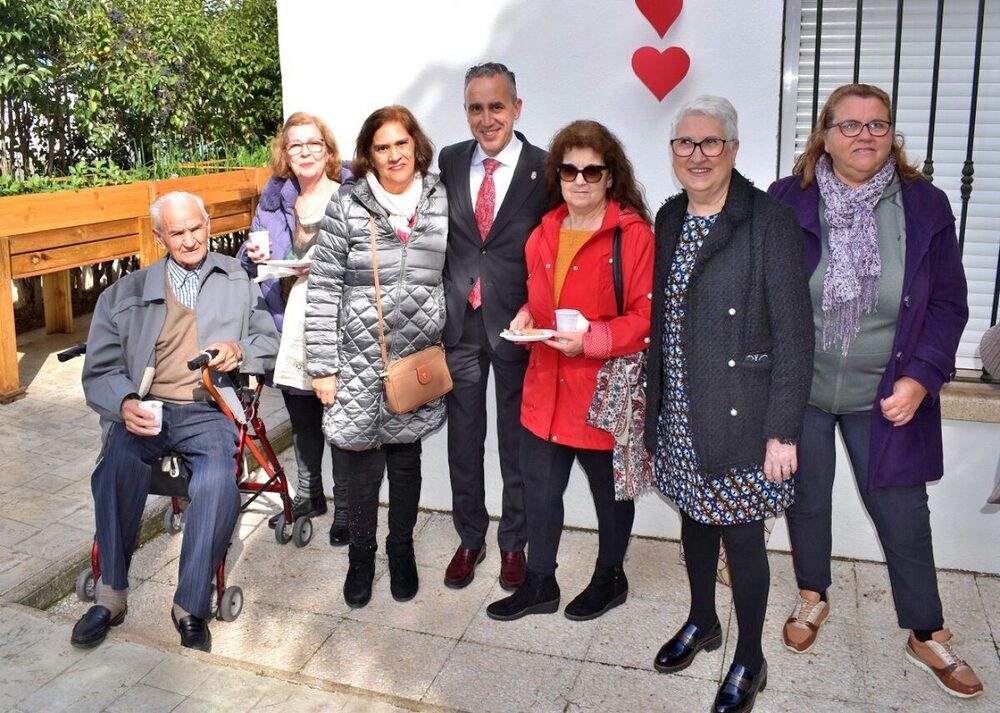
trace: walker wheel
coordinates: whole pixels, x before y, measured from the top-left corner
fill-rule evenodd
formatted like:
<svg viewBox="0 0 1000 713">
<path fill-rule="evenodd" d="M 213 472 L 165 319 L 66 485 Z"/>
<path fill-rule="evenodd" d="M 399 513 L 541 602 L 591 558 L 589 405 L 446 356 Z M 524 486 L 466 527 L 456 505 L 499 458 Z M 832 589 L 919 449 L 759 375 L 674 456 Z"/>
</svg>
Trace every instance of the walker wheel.
<svg viewBox="0 0 1000 713">
<path fill-rule="evenodd" d="M 234 621 L 238 618 L 243 608 L 244 598 L 242 590 L 239 586 L 231 586 L 226 588 L 223 594 L 219 610 L 218 616 L 221 620 L 229 622 Z"/>
<path fill-rule="evenodd" d="M 309 542 L 313 534 L 313 528 L 310 516 L 304 516 L 297 518 L 294 524 L 292 532 L 292 539 L 296 547 L 300 548 L 306 546 Z"/>
<path fill-rule="evenodd" d="M 168 506 L 164 513 L 163 520 L 163 527 L 166 532 L 173 535 L 182 532 L 184 521 L 184 515 L 183 511 L 179 513 L 175 513 L 172 508 Z"/>
<path fill-rule="evenodd" d="M 287 544 L 292 538 L 292 526 L 282 516 L 277 523 L 274 531 L 276 540 L 278 544 L 283 545 Z"/>
<path fill-rule="evenodd" d="M 92 602 L 96 601 L 96 584 L 94 579 L 93 570 L 88 566 L 77 575 L 75 586 L 75 592 L 79 600 L 86 602 Z"/>
</svg>

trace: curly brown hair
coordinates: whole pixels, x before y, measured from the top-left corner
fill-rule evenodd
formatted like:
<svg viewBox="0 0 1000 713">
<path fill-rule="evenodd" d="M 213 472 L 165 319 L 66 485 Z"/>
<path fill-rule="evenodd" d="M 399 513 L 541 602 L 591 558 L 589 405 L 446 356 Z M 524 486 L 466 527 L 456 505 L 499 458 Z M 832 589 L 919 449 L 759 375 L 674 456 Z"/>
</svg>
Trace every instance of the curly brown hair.
<svg viewBox="0 0 1000 713">
<path fill-rule="evenodd" d="M 545 163 L 546 183 L 552 207 L 558 206 L 563 200 L 558 170 L 564 159 L 566 152 L 574 148 L 589 148 L 601 156 L 612 180 L 607 194 L 615 200 L 622 209 L 628 209 L 642 217 L 649 224 L 651 220 L 641 185 L 636 181 L 633 166 L 625 154 L 622 144 L 614 134 L 600 123 L 590 120 L 577 120 L 559 130 L 553 137 Z"/>
<path fill-rule="evenodd" d="M 434 146 L 423 131 L 412 113 L 405 107 L 398 105 L 389 105 L 376 110 L 366 118 L 358 134 L 352 166 L 352 172 L 359 179 L 374 171 L 374 164 L 371 153 L 375 133 L 385 124 L 394 121 L 399 122 L 410 135 L 414 142 L 415 162 L 416 171 L 426 175 L 433 159 Z"/>
<path fill-rule="evenodd" d="M 827 130 L 833 126 L 833 114 L 838 104 L 847 97 L 872 98 L 879 100 L 884 106 L 888 115 L 892 117 L 891 99 L 885 91 L 873 85 L 860 83 L 841 85 L 830 94 L 817 118 L 816 125 L 808 138 L 805 150 L 796 161 L 792 170 L 792 175 L 802 175 L 801 187 L 805 188 L 811 184 L 815 177 L 815 167 L 818 160 L 826 153 L 825 138 Z M 898 171 L 902 179 L 913 180 L 922 175 L 915 166 L 910 164 L 905 154 L 902 137 L 892 128 L 891 152 L 895 156 Z"/>
<path fill-rule="evenodd" d="M 290 115 L 271 142 L 271 167 L 274 175 L 283 179 L 287 179 L 293 176 L 286 152 L 288 130 L 294 126 L 313 125 L 318 129 L 326 145 L 328 156 L 325 172 L 329 178 L 339 182 L 341 178 L 341 158 L 338 146 L 331 130 L 327 124 L 317 116 L 304 112 L 296 112 Z"/>
</svg>

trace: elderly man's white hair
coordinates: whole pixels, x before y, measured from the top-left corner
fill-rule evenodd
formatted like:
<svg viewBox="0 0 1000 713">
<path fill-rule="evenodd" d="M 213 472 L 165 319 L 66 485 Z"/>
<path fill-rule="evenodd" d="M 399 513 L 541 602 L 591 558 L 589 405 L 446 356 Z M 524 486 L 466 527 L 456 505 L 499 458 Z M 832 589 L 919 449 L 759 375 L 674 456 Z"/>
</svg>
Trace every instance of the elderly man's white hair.
<svg viewBox="0 0 1000 713">
<path fill-rule="evenodd" d="M 677 127 L 685 117 L 692 115 L 701 115 L 717 119 L 722 125 L 726 134 L 723 138 L 729 140 L 738 140 L 738 133 L 737 112 L 731 103 L 725 98 L 712 95 L 701 95 L 682 105 L 676 112 L 671 128 L 671 137 L 676 138 Z"/>
<path fill-rule="evenodd" d="M 199 210 L 204 221 L 209 222 L 209 217 L 202 198 L 198 195 L 187 192 L 175 191 L 163 195 L 156 199 L 150 206 L 149 210 L 152 222 L 154 232 L 158 234 L 161 232 L 161 211 L 163 207 L 167 205 L 176 206 L 189 201 L 195 203 Z"/>
</svg>

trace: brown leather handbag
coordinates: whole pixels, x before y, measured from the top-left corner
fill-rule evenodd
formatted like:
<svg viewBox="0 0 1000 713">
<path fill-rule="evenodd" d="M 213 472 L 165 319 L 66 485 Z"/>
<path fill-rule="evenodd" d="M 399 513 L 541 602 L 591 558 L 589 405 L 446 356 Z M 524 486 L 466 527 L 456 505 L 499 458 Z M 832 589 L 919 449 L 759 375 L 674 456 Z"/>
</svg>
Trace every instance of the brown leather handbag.
<svg viewBox="0 0 1000 713">
<path fill-rule="evenodd" d="M 384 369 L 382 375 L 387 406 L 392 413 L 401 414 L 411 412 L 430 402 L 443 396 L 453 389 L 453 383 L 446 362 L 444 348 L 440 345 L 433 345 L 399 359 L 389 362 L 385 339 L 377 254 L 375 220 L 369 217 L 369 226 L 379 330 L 379 342 Z"/>
</svg>

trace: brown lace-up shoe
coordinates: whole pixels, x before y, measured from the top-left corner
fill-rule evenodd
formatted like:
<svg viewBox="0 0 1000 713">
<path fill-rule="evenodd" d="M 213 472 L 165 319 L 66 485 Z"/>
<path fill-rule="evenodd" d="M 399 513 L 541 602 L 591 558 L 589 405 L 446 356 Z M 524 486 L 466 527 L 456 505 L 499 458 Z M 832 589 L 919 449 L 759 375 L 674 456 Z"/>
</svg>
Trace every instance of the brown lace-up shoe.
<svg viewBox="0 0 1000 713">
<path fill-rule="evenodd" d="M 926 642 L 919 642 L 911 632 L 906 649 L 907 658 L 917 666 L 931 673 L 940 687 L 949 694 L 961 698 L 970 698 L 980 695 L 983 691 L 982 683 L 971 667 L 956 654 L 949 643 L 952 637 L 950 630 L 942 629 L 932 634 L 932 638 Z"/>
<path fill-rule="evenodd" d="M 785 647 L 794 652 L 803 653 L 807 651 L 814 645 L 820 627 L 829 614 L 830 608 L 828 602 L 822 601 L 819 593 L 806 590 L 799 590 L 800 599 L 783 628 L 783 640 Z"/>
</svg>

